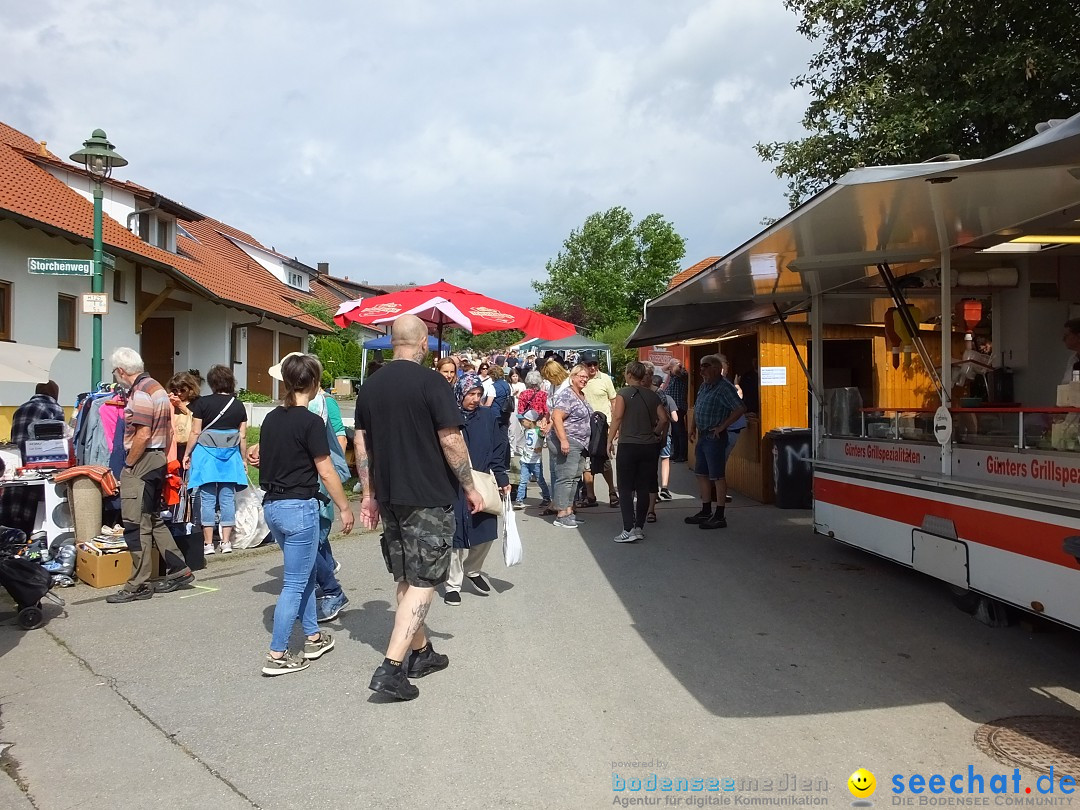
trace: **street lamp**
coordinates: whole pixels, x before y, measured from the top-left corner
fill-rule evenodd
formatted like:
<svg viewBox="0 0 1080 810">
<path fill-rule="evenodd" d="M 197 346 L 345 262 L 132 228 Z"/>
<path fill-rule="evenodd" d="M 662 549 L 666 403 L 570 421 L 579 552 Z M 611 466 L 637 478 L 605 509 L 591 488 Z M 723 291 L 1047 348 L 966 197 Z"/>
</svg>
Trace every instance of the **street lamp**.
<svg viewBox="0 0 1080 810">
<path fill-rule="evenodd" d="M 94 181 L 93 198 L 93 271 L 91 292 L 104 293 L 102 231 L 102 181 L 110 176 L 113 168 L 126 166 L 128 161 L 116 153 L 103 130 L 96 128 L 88 140 L 84 141 L 83 148 L 69 156 L 73 162 L 83 164 Z M 91 389 L 96 390 L 102 378 L 102 314 L 93 314 L 93 350 L 91 374 Z"/>
</svg>

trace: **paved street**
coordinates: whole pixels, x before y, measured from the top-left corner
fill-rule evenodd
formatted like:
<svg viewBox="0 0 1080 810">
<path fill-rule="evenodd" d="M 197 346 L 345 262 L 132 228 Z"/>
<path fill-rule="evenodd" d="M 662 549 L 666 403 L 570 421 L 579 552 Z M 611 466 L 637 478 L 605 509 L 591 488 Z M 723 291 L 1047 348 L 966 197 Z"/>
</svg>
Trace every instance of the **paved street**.
<svg viewBox="0 0 1080 810">
<path fill-rule="evenodd" d="M 617 515 L 606 507 L 588 510 L 582 532 L 557 530 L 530 510 L 521 517 L 526 562 L 508 571 L 494 550 L 489 565 L 495 592 L 485 599 L 466 589 L 457 609 L 436 600 L 429 623 L 436 648 L 450 656 L 451 668 L 419 681 L 420 698 L 407 704 L 387 703 L 365 688 L 390 633 L 392 588 L 372 533 L 334 543 L 351 609 L 330 626 L 338 647 L 302 673 L 270 679 L 259 676 L 280 575 L 280 554 L 274 547 L 212 559 L 198 582 L 217 590 L 180 592 L 133 604 L 107 605 L 102 593 L 83 586 L 61 592 L 69 600 L 66 617 L 51 608 L 47 627 L 27 633 L 15 628 L 9 606 L 0 607 L 0 736 L 8 778 L 0 774 L 0 807 L 23 808 L 297 808 L 602 808 L 621 798 L 651 798 L 663 806 L 698 806 L 718 794 L 614 792 L 620 780 L 643 778 L 814 779 L 820 792 L 740 792 L 754 797 L 819 796 L 834 806 L 850 806 L 846 777 L 861 765 L 878 775 L 877 805 L 890 805 L 890 774 L 1013 773 L 978 750 L 972 739 L 981 723 L 1014 715 L 1078 715 L 1080 658 L 1074 632 L 987 628 L 953 607 L 942 585 L 810 533 L 810 513 L 783 511 L 738 500 L 729 510 L 729 530 L 705 532 L 681 522 L 697 503 L 685 497 L 663 505 L 645 543 L 616 546 Z M 692 492 L 690 475 L 678 470 L 676 489 Z"/>
</svg>

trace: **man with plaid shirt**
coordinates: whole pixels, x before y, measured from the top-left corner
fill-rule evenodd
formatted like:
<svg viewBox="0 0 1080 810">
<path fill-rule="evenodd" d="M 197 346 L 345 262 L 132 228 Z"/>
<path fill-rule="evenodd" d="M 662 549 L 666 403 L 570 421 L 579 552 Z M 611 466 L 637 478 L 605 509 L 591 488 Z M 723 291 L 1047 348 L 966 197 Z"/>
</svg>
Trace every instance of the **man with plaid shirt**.
<svg viewBox="0 0 1080 810">
<path fill-rule="evenodd" d="M 727 429 L 747 411 L 734 385 L 722 375 L 723 361 L 722 356 L 713 354 L 702 358 L 700 369 L 703 381 L 697 392 L 694 407 L 690 412 L 689 439 L 696 442 L 694 471 L 698 479 L 702 503 L 701 511 L 684 519 L 686 523 L 696 524 L 702 529 L 726 528 L 727 524 L 724 513 L 727 492 L 725 470 L 729 447 Z M 713 508 L 714 494 L 716 503 L 714 513 Z"/>
<path fill-rule="evenodd" d="M 11 441 L 18 445 L 20 453 L 25 459 L 25 445 L 30 436 L 31 425 L 44 421 L 64 421 L 64 413 L 57 401 L 59 392 L 57 384 L 51 380 L 36 386 L 35 395 L 14 412 L 11 431 Z M 29 536 L 35 528 L 37 510 L 44 490 L 38 486 L 7 487 L 0 502 L 0 512 L 3 516 L 3 524 L 22 531 Z"/>
<path fill-rule="evenodd" d="M 688 450 L 687 418 L 688 374 L 687 370 L 678 360 L 672 359 L 666 369 L 668 375 L 666 381 L 662 387 L 664 391 L 675 402 L 679 420 L 671 424 L 671 434 L 672 444 L 671 461 L 677 463 L 686 461 Z"/>
</svg>

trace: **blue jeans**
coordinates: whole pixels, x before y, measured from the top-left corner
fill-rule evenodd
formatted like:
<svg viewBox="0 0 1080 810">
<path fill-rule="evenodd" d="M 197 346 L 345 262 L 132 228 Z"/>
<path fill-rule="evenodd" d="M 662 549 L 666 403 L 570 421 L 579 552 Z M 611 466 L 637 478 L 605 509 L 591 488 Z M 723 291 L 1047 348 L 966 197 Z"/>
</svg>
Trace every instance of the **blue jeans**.
<svg viewBox="0 0 1080 810">
<path fill-rule="evenodd" d="M 532 475 L 536 475 L 543 500 L 550 500 L 550 492 L 546 481 L 543 474 L 543 466 L 542 459 L 535 462 L 521 462 L 520 468 L 520 481 L 515 500 L 518 501 L 524 501 L 527 493 L 527 488 Z"/>
<path fill-rule="evenodd" d="M 204 483 L 199 488 L 200 525 L 204 527 L 213 527 L 216 521 L 222 527 L 230 527 L 235 525 L 235 498 L 236 484 L 230 482 Z M 217 520 L 216 511 L 220 511 L 220 520 Z"/>
<path fill-rule="evenodd" d="M 283 586 L 275 610 L 270 649 L 275 652 L 286 652 L 295 621 L 299 618 L 305 635 L 318 634 L 315 597 L 315 564 L 319 543 L 319 500 L 310 499 L 272 501 L 264 505 L 264 513 L 272 535 L 283 551 L 284 565 Z"/>
<path fill-rule="evenodd" d="M 332 522 L 320 517 L 320 537 L 315 566 L 316 585 L 322 596 L 336 596 L 342 593 L 342 589 L 334 573 L 336 562 L 333 556 L 329 540 Z"/>
</svg>

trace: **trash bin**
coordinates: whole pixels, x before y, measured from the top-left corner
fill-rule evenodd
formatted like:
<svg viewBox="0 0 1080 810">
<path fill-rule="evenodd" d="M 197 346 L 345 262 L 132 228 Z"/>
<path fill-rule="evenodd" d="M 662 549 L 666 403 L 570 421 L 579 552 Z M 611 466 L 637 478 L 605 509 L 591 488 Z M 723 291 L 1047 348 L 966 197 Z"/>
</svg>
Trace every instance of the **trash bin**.
<svg viewBox="0 0 1080 810">
<path fill-rule="evenodd" d="M 813 504 L 812 481 L 812 433 L 811 429 L 795 428 L 778 428 L 768 432 L 767 436 L 772 440 L 773 474 L 776 507 L 784 509 L 811 509 Z"/>
</svg>

